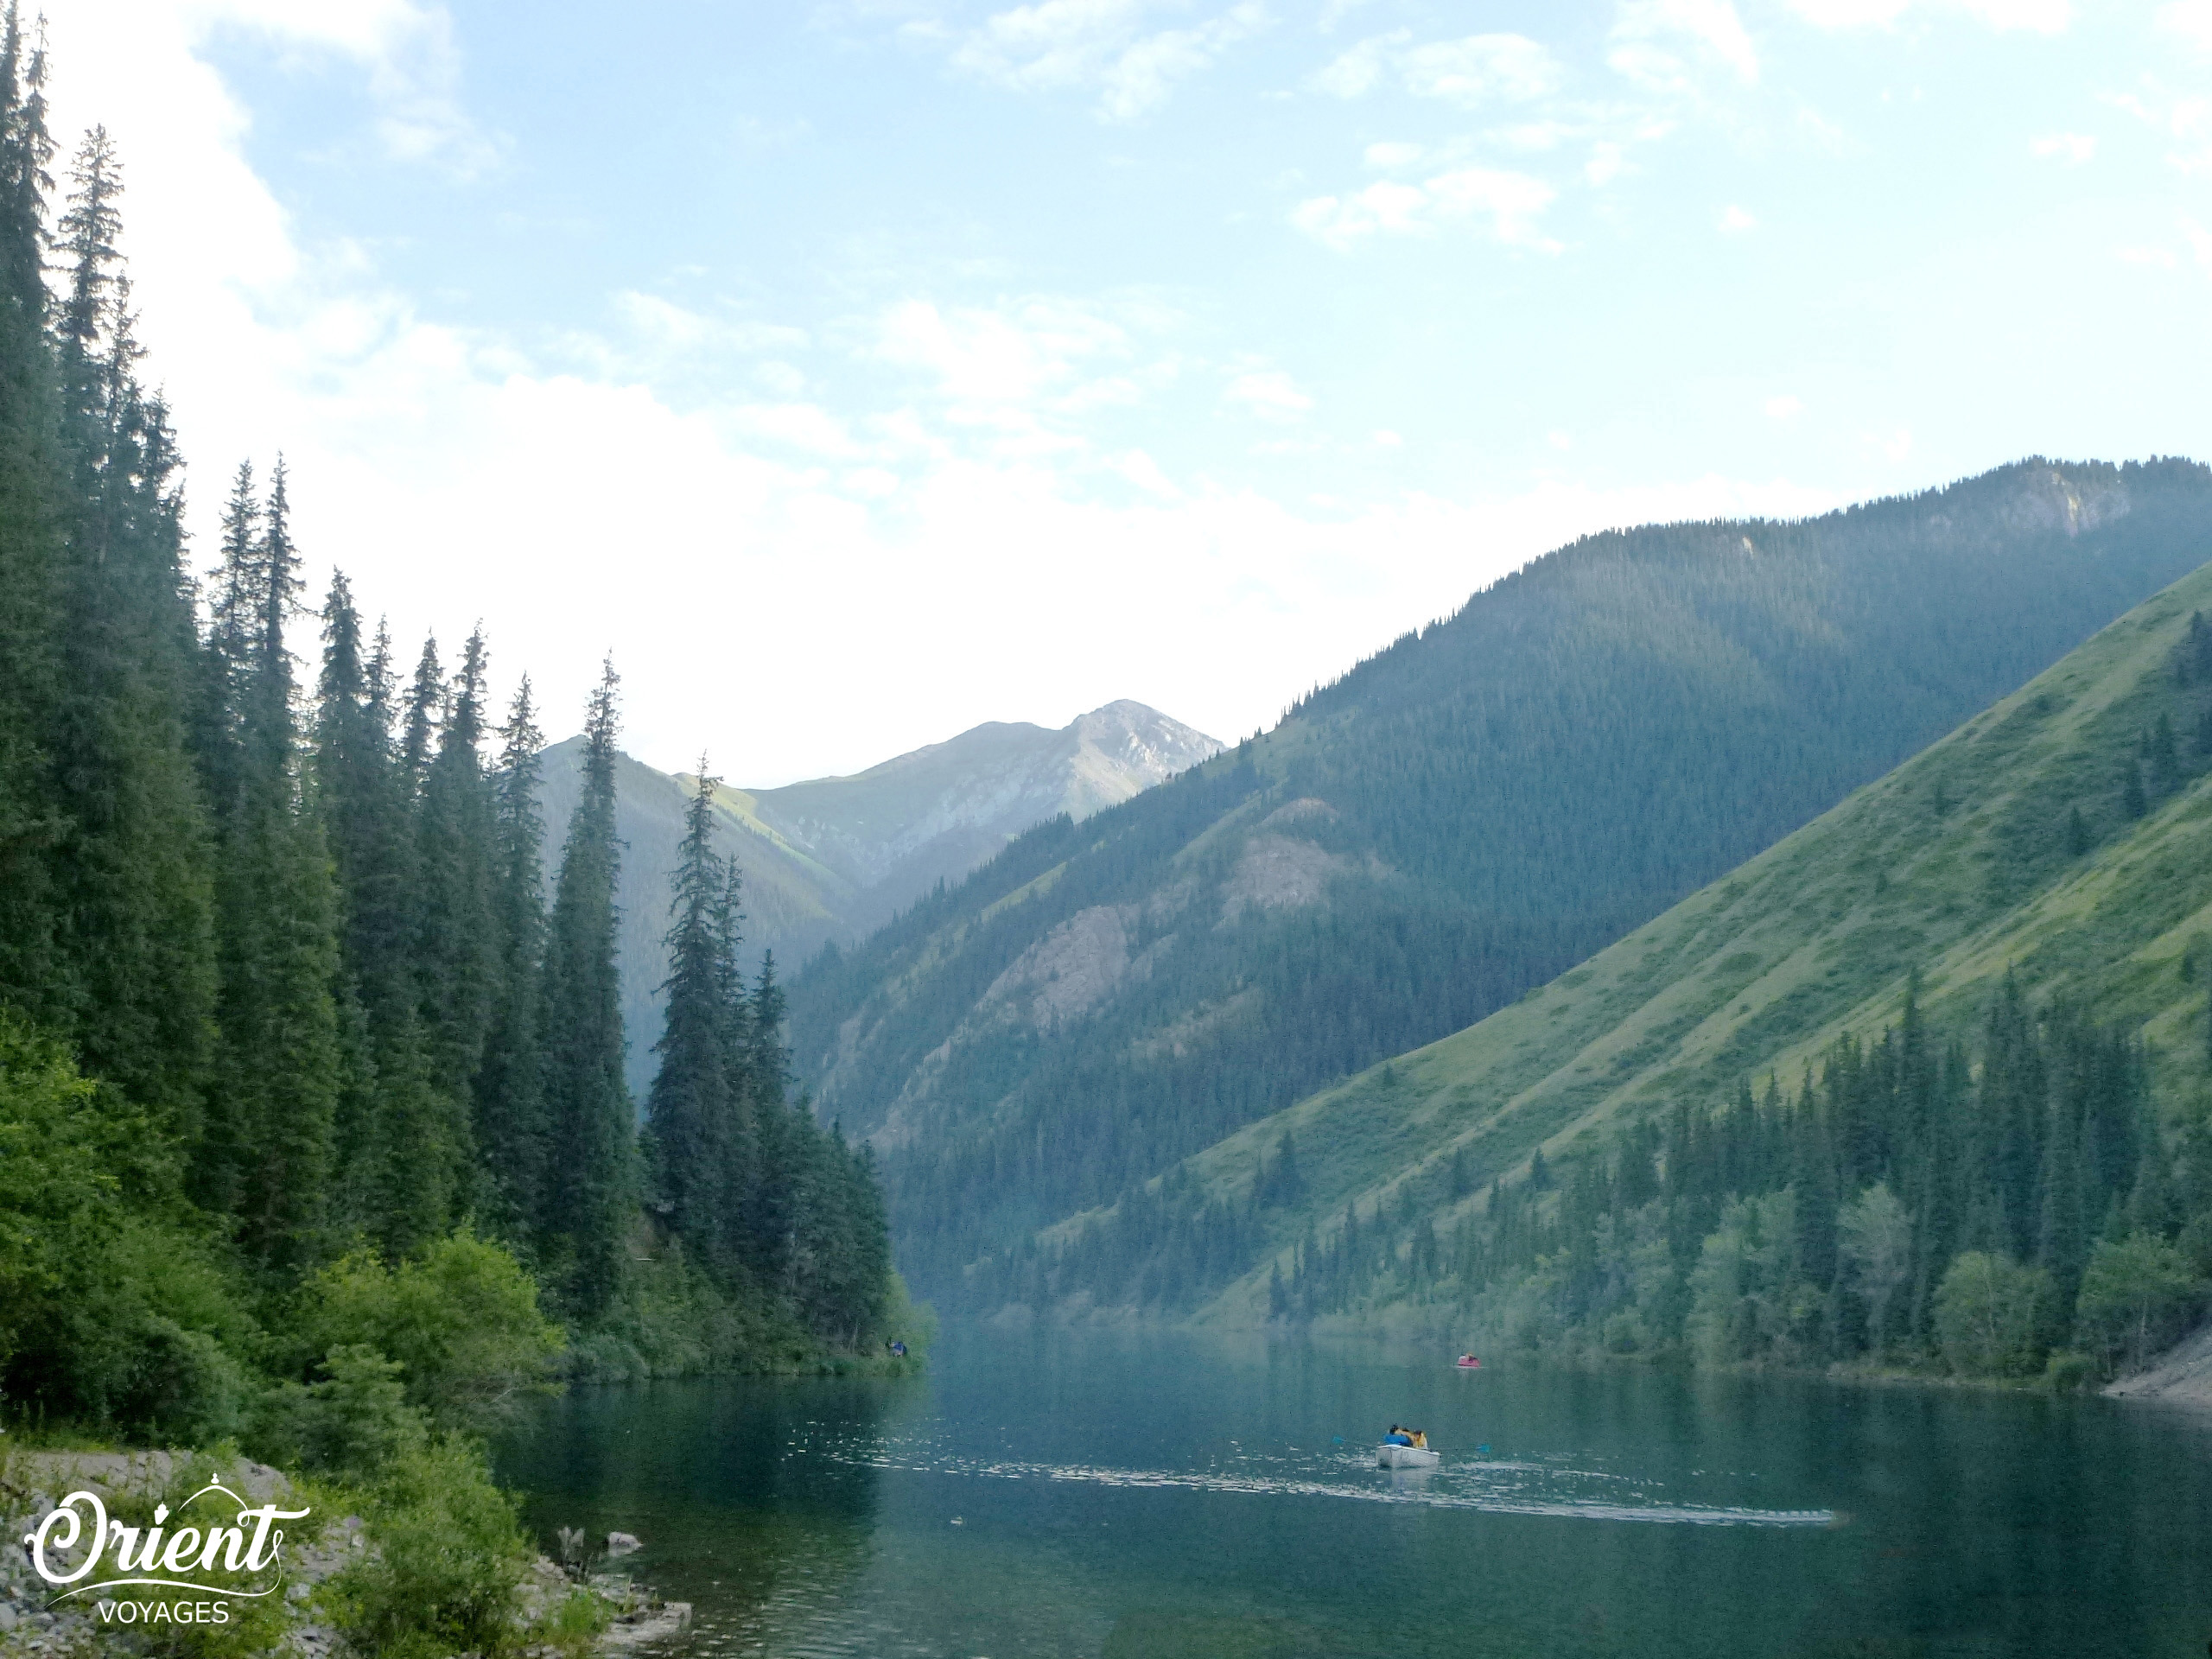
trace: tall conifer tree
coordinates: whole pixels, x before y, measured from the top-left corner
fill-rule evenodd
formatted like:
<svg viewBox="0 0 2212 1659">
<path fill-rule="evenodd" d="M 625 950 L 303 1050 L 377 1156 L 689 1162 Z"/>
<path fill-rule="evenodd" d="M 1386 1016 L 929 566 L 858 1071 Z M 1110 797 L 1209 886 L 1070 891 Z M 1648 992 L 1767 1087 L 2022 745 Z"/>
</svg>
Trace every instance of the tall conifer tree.
<svg viewBox="0 0 2212 1659">
<path fill-rule="evenodd" d="M 61 969 L 58 930 L 61 912 L 50 857 L 64 830 L 63 811 L 54 797 L 46 741 L 61 690 L 58 631 L 64 477 L 58 448 L 59 416 L 48 321 L 46 193 L 52 147 L 45 129 L 41 57 L 25 42 L 17 6 L 10 2 L 0 40 L 0 1000 L 60 1027 L 73 998 Z"/>
<path fill-rule="evenodd" d="M 545 973 L 547 1014 L 543 1084 L 550 1158 L 539 1224 L 549 1261 L 558 1264 L 571 1309 L 588 1319 L 607 1311 L 626 1280 L 626 1241 L 637 1211 L 639 1186 L 633 1112 L 624 1077 L 624 1044 L 617 966 L 616 689 L 620 682 L 609 660 L 589 702 L 583 792 L 564 843 L 550 925 Z"/>
<path fill-rule="evenodd" d="M 728 1235 L 725 1211 L 735 1196 L 724 1185 L 724 1147 L 737 1105 L 732 1071 L 730 978 L 726 956 L 736 944 L 726 904 L 732 870 L 713 845 L 713 790 L 703 756 L 671 876 L 671 925 L 665 938 L 671 971 L 660 988 L 667 1001 L 664 1031 L 656 1048 L 661 1061 L 648 1098 L 645 1141 L 655 1203 L 668 1228 L 701 1262 L 714 1262 Z"/>
<path fill-rule="evenodd" d="M 538 802 L 543 734 L 536 724 L 530 679 L 523 677 L 499 735 L 501 745 L 494 785 L 493 903 L 499 954 L 483 1058 L 475 1083 L 475 1135 L 482 1172 L 481 1200 L 491 1224 L 510 1233 L 522 1233 L 540 1212 L 546 1148 L 541 1051 L 544 994 L 543 823 Z"/>
<path fill-rule="evenodd" d="M 255 1258 L 277 1271 L 297 1269 L 324 1248 L 340 1059 L 335 981 L 338 966 L 337 906 L 327 849 L 302 769 L 292 712 L 293 674 L 283 632 L 299 592 L 298 554 L 290 539 L 285 472 L 279 461 L 257 537 L 234 505 L 225 534 L 226 555 L 245 567 L 219 572 L 220 587 L 239 601 L 232 707 L 225 724 L 234 734 L 238 762 L 235 796 L 223 812 L 219 906 L 221 924 L 219 1039 L 200 1179 L 206 1198 L 238 1217 L 240 1240 Z"/>
</svg>

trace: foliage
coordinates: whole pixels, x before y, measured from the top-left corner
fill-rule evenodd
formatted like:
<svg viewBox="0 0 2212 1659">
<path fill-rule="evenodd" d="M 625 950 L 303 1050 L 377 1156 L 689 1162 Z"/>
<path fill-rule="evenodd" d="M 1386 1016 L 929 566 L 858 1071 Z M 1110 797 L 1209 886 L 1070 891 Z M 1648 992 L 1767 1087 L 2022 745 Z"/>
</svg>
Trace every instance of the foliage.
<svg viewBox="0 0 2212 1659">
<path fill-rule="evenodd" d="M 2042 1363 L 2042 1349 L 2054 1315 L 2055 1292 L 2048 1272 L 2016 1262 L 2004 1255 L 1979 1250 L 1962 1253 L 1948 1267 L 1936 1291 L 1934 1310 L 1934 1332 L 1945 1361 L 1959 1374 L 1972 1376 L 2014 1376 L 2032 1374 Z"/>
<path fill-rule="evenodd" d="M 321 1379 L 310 1384 L 281 1383 L 263 1398 L 251 1440 L 254 1450 L 268 1461 L 290 1467 L 368 1480 L 395 1459 L 419 1448 L 428 1438 L 423 1412 L 409 1403 L 401 1365 L 365 1344 L 334 1347 L 320 1363 Z"/>
<path fill-rule="evenodd" d="M 2099 1240 L 2082 1274 L 2076 1308 L 2077 1322 L 2089 1346 L 2109 1369 L 2136 1369 L 2176 1338 L 2202 1301 L 2204 1286 L 2178 1250 L 2163 1238 L 2138 1232 L 2119 1240 Z"/>
<path fill-rule="evenodd" d="M 396 1363 L 408 1402 L 442 1431 L 489 1429 L 523 1395 L 547 1389 L 552 1361 L 564 1344 L 563 1332 L 539 1311 L 537 1286 L 507 1249 L 463 1230 L 390 1268 L 372 1253 L 350 1255 L 321 1271 L 304 1287 L 300 1325 L 315 1344 L 334 1355 L 346 1349 L 372 1351 Z"/>
<path fill-rule="evenodd" d="M 2088 632 L 2199 565 L 2212 508 L 2212 473 L 2171 461 L 2120 468 L 2036 463 L 1803 522 L 1662 525 L 1590 537 L 1541 558 L 1300 702 L 1274 731 L 1086 823 L 1040 825 L 960 885 L 923 900 L 861 948 L 826 956 L 793 987 L 794 1052 L 826 1110 L 872 1134 L 896 1107 L 905 1135 L 884 1171 L 904 1264 L 926 1293 L 983 1307 L 1020 1297 L 1033 1241 L 1075 1216 L 1128 1202 L 1164 1172 L 1299 1101 L 1502 1009 L 1784 836 L 2052 663 Z M 1949 875 L 1982 915 L 2063 864 L 2069 810 L 2093 845 L 2125 831 L 2119 743 L 2155 803 L 2167 775 L 2137 753 L 2139 708 L 2115 708 L 2094 788 L 2075 775 L 2010 825 L 1932 808 L 1982 798 L 2037 728 L 2009 729 L 1919 803 L 1935 824 L 1999 840 L 2003 857 Z M 1897 904 L 1883 961 L 1885 982 L 1910 951 L 1897 937 L 1948 914 Z M 1101 992 L 1085 1007 L 1039 993 L 1078 961 Z M 1143 1264 L 1061 1292 L 1129 1300 Z M 1855 870 L 1853 905 L 1881 903 L 1876 865 Z M 1200 1283 L 1185 1255 L 1161 1262 L 1157 1282 Z M 2088 528 L 2066 518 L 2067 496 L 2097 505 Z M 1236 1186 L 1253 1173 L 1249 1143 L 1238 1141 Z M 1342 1210 L 1342 1192 L 1313 1198 L 1318 1215 Z M 1646 998 L 1677 977 L 1655 967 Z"/>
<path fill-rule="evenodd" d="M 390 1462 L 372 1491 L 368 1523 L 376 1548 L 372 1556 L 330 1580 L 321 1592 L 337 1625 L 359 1648 L 392 1659 L 439 1659 L 461 1649 L 490 1659 L 514 1651 L 523 1638 L 514 1618 L 518 1583 L 535 1552 L 518 1518 L 515 1500 L 494 1486 L 482 1451 L 467 1441 L 448 1440 L 410 1450 Z"/>
</svg>

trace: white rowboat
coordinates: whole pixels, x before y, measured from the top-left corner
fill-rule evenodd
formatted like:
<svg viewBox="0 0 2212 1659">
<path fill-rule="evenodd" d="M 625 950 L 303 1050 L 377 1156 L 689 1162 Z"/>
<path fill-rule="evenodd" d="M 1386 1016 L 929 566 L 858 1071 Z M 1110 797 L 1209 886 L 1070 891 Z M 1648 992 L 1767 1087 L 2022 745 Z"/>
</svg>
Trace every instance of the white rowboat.
<svg viewBox="0 0 2212 1659">
<path fill-rule="evenodd" d="M 1435 1467 L 1441 1461 L 1439 1452 L 1425 1448 L 1385 1444 L 1377 1446 L 1377 1466 L 1394 1469 Z"/>
</svg>

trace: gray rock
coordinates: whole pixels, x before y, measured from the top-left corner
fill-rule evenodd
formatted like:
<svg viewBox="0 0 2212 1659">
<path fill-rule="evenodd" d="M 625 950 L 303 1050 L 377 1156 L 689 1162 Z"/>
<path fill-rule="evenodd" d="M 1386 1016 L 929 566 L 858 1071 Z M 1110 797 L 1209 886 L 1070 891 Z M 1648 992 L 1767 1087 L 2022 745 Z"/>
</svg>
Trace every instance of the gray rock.
<svg viewBox="0 0 2212 1659">
<path fill-rule="evenodd" d="M 642 1541 L 632 1535 L 613 1530 L 607 1535 L 607 1552 L 611 1557 L 626 1554 L 642 1548 Z"/>
</svg>

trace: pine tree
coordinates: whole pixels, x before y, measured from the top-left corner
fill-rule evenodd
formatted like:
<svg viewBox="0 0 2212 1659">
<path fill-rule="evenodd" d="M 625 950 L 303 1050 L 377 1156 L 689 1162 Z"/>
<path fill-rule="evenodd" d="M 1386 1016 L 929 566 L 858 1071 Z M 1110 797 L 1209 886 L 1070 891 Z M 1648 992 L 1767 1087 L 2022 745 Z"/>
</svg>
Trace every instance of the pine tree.
<svg viewBox="0 0 2212 1659">
<path fill-rule="evenodd" d="M 328 852 L 301 765 L 292 714 L 293 673 L 283 632 L 299 591 L 298 554 L 290 539 L 283 465 L 278 462 L 257 538 L 236 512 L 224 527 L 226 553 L 242 567 L 219 572 L 221 586 L 238 599 L 232 702 L 224 722 L 237 747 L 235 794 L 221 814 L 219 1039 L 198 1185 L 208 1201 L 238 1217 L 240 1241 L 253 1257 L 280 1273 L 306 1265 L 324 1248 L 341 1053 L 334 982 L 338 968 L 337 908 Z"/>
<path fill-rule="evenodd" d="M 64 906 L 54 890 L 52 854 L 66 830 L 45 744 L 63 687 L 57 651 L 65 475 L 59 450 L 59 416 L 47 327 L 45 170 L 53 152 L 44 125 L 41 54 L 26 49 L 18 9 L 10 0 L 0 40 L 0 1000 L 60 1030 L 74 1004 L 57 936 Z"/>
<path fill-rule="evenodd" d="M 732 869 L 714 848 L 713 793 L 718 781 L 709 777 L 703 756 L 671 878 L 671 927 L 665 938 L 671 971 L 659 989 L 667 1001 L 664 1033 L 655 1047 L 662 1060 L 648 1099 L 645 1141 L 656 1205 L 670 1231 L 689 1246 L 696 1257 L 709 1263 L 719 1255 L 730 1230 L 728 1211 L 735 1197 L 725 1184 L 725 1146 L 738 1109 L 732 1073 L 730 985 L 726 963 L 734 954 L 734 926 L 728 917 Z"/>
<path fill-rule="evenodd" d="M 493 901 L 499 957 L 484 1052 L 474 1088 L 475 1135 L 484 1179 L 484 1205 L 494 1225 L 518 1233 L 540 1212 L 546 1145 L 541 1061 L 545 925 L 543 899 L 543 823 L 537 797 L 543 738 L 534 720 L 530 679 L 523 677 L 500 734 L 501 748 L 494 786 L 494 857 Z"/>
<path fill-rule="evenodd" d="M 71 827 L 57 848 L 57 894 L 66 915 L 61 973 L 80 1001 L 70 1029 L 85 1066 L 158 1111 L 175 1133 L 191 1135 L 208 1058 L 215 988 L 212 844 L 187 739 L 200 676 L 199 648 L 183 565 L 180 467 L 164 410 L 137 386 L 127 295 L 116 247 L 120 177 L 105 133 L 96 130 L 78 156 L 62 232 L 71 261 L 69 292 L 57 320 L 58 348 L 66 373 L 65 431 L 73 469 L 68 548 L 59 585 L 60 693 L 49 741 L 56 803 Z"/>
<path fill-rule="evenodd" d="M 639 1187 L 633 1113 L 625 1079 L 614 897 L 620 852 L 615 830 L 616 688 L 620 683 L 609 660 L 588 706 L 583 796 L 571 820 L 560 866 L 548 939 L 543 1084 L 550 1159 L 538 1226 L 546 1259 L 559 1265 L 566 1300 L 575 1313 L 588 1319 L 607 1311 L 623 1287 L 626 1236 L 636 1214 Z"/>
<path fill-rule="evenodd" d="M 457 1107 L 469 1100 L 490 1018 L 499 956 L 492 892 L 494 851 L 494 801 L 480 757 L 488 654 L 480 626 L 471 634 L 443 715 L 437 752 L 425 775 L 417 840 L 420 891 L 417 971 L 426 1044 L 433 1082 Z M 470 1127 L 463 1116 L 454 1124 L 454 1146 L 463 1165 L 474 1165 Z"/>
</svg>

